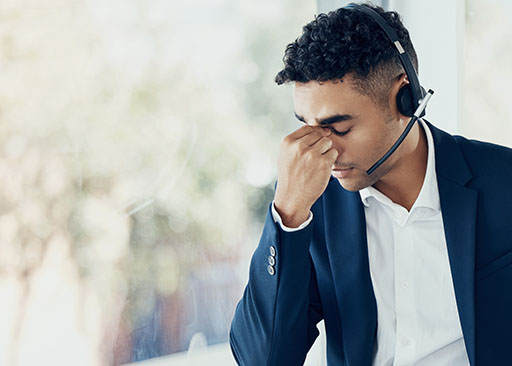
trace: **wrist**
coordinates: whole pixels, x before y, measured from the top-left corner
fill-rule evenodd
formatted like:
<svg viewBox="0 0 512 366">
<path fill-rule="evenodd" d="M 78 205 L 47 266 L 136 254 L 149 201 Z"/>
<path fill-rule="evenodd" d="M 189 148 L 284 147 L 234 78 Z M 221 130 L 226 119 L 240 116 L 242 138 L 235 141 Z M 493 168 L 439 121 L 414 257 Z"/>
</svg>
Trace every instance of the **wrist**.
<svg viewBox="0 0 512 366">
<path fill-rule="evenodd" d="M 278 201 L 274 201 L 274 206 L 277 212 L 281 218 L 283 225 L 290 228 L 296 228 L 305 222 L 309 219 L 310 208 L 305 207 L 297 208 L 290 208 L 283 205 L 280 205 Z"/>
</svg>

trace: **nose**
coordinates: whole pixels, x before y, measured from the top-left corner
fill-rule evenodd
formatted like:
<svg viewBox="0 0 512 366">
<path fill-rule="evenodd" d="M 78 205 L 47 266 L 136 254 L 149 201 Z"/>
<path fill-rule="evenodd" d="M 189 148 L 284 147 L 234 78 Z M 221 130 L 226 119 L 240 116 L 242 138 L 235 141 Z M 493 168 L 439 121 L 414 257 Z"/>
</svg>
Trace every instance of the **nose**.
<svg viewBox="0 0 512 366">
<path fill-rule="evenodd" d="M 336 141 L 336 139 L 332 139 L 332 148 L 336 150 L 338 153 L 338 155 L 335 162 L 333 163 L 332 168 L 332 169 L 337 168 L 341 165 L 342 165 L 341 162 L 343 158 L 343 149 L 340 145 L 339 142 Z"/>
<path fill-rule="evenodd" d="M 340 160 L 340 156 L 342 155 L 343 151 L 343 149 L 339 142 L 338 142 L 336 138 L 331 138 L 332 142 L 332 148 L 336 149 L 338 153 L 338 157 L 337 160 Z"/>
</svg>

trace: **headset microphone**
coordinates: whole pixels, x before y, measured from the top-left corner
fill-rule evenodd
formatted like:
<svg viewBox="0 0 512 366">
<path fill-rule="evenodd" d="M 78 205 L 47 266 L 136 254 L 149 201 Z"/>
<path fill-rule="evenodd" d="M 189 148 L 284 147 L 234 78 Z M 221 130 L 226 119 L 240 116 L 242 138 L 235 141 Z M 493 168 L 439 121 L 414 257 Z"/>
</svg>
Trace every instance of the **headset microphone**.
<svg viewBox="0 0 512 366">
<path fill-rule="evenodd" d="M 376 169 L 386 161 L 389 157 L 399 146 L 401 144 L 412 128 L 414 124 L 422 114 L 427 106 L 428 102 L 434 93 L 434 92 L 431 88 L 425 96 L 408 124 L 406 128 L 399 138 L 395 143 L 383 157 L 369 169 L 366 171 L 367 175 L 371 175 Z"/>
<path fill-rule="evenodd" d="M 398 57 L 404 69 L 410 83 L 403 86 L 398 90 L 396 101 L 399 112 L 403 115 L 412 117 L 404 131 L 399 138 L 386 154 L 376 163 L 371 168 L 366 171 L 367 175 L 372 174 L 379 166 L 385 162 L 404 140 L 417 120 L 425 115 L 425 109 L 434 92 L 430 89 L 427 94 L 420 84 L 418 77 L 408 54 L 402 45 L 396 32 L 380 14 L 368 6 L 351 3 L 343 8 L 359 11 L 371 17 L 377 23 L 387 36 L 398 53 Z"/>
</svg>

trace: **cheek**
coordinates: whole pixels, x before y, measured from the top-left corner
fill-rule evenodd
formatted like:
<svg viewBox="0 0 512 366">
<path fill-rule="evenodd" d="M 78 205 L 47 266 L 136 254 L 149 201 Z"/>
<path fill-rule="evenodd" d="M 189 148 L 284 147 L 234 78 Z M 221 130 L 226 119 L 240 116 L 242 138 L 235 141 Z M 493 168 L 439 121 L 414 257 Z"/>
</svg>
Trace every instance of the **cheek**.
<svg viewBox="0 0 512 366">
<path fill-rule="evenodd" d="M 339 162 L 347 163 L 351 163 L 362 166 L 368 165 L 371 162 L 380 154 L 382 140 L 376 137 L 375 134 L 369 133 L 364 134 L 362 133 L 356 133 L 343 137 L 336 137 L 333 141 L 333 147 L 337 150 L 340 155 L 338 159 Z"/>
<path fill-rule="evenodd" d="M 376 142 L 371 135 L 356 131 L 351 132 L 343 137 L 337 137 L 333 140 L 333 144 L 338 151 L 352 157 L 355 157 L 368 151 L 371 146 Z"/>
</svg>

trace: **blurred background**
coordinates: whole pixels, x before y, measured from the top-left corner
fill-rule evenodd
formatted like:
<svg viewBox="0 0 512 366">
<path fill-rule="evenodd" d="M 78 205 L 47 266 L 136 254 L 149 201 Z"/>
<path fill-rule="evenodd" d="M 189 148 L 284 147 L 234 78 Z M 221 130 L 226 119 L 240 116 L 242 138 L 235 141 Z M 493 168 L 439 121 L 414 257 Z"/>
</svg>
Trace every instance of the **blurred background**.
<svg viewBox="0 0 512 366">
<path fill-rule="evenodd" d="M 293 116 L 291 86 L 277 86 L 272 80 L 281 67 L 285 46 L 301 34 L 301 28 L 317 14 L 345 5 L 348 1 L 322 0 L 261 0 L 257 2 L 234 0 L 2 0 L 0 7 L 0 300 L 0 366 L 53 365 L 95 366 L 112 365 L 234 365 L 227 342 L 231 318 L 247 280 L 250 257 L 257 244 L 276 178 L 276 160 L 280 139 L 300 126 Z M 447 131 L 512 147 L 512 109 L 507 105 L 508 84 L 512 79 L 512 5 L 505 0 L 455 0 L 446 6 L 441 0 L 408 2 L 401 0 L 373 2 L 401 13 L 417 48 L 423 85 L 436 91 L 428 115 L 430 121 Z M 323 331 L 308 357 L 307 365 L 325 365 L 325 341 Z"/>
</svg>

